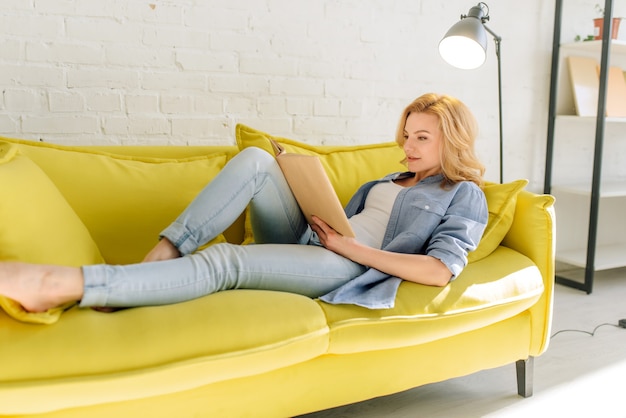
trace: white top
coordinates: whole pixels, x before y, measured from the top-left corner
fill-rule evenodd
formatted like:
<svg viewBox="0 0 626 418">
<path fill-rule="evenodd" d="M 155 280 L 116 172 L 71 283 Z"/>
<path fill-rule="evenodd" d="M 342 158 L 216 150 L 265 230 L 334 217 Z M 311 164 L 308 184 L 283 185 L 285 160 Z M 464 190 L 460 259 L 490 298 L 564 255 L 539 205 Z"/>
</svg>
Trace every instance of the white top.
<svg viewBox="0 0 626 418">
<path fill-rule="evenodd" d="M 392 208 L 398 194 L 403 187 L 391 181 L 377 184 L 371 190 L 366 199 L 363 211 L 355 215 L 350 218 L 350 223 L 356 235 L 357 240 L 362 243 L 371 247 L 377 248 L 381 248 L 384 236 Z"/>
</svg>

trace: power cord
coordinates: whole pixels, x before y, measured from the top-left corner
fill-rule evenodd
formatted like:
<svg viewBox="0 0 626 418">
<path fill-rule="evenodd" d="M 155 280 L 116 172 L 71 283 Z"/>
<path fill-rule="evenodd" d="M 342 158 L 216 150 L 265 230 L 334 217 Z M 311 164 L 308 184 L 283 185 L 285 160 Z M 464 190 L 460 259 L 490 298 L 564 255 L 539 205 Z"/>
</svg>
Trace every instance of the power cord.
<svg viewBox="0 0 626 418">
<path fill-rule="evenodd" d="M 626 330 L 626 319 L 620 319 L 617 325 L 612 323 L 604 323 L 597 326 L 591 332 L 582 330 L 572 329 L 566 329 L 558 331 L 551 336 L 550 338 L 552 338 L 561 333 L 566 332 L 578 332 L 587 334 L 593 337 L 598 329 L 604 326 L 612 326 L 618 328 L 625 328 Z"/>
</svg>

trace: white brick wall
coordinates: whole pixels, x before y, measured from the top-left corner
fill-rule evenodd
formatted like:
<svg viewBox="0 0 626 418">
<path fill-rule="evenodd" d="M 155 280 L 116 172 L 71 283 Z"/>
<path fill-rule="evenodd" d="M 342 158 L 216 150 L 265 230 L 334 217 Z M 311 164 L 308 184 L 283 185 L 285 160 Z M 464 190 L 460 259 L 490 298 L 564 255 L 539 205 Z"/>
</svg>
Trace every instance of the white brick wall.
<svg viewBox="0 0 626 418">
<path fill-rule="evenodd" d="M 0 135 L 70 144 L 234 144 L 234 124 L 241 122 L 276 134 L 313 143 L 348 144 L 377 142 L 391 140 L 400 110 L 415 97 L 430 90 L 458 96 L 474 110 L 481 126 L 479 152 L 488 167 L 488 178 L 497 179 L 497 92 L 495 59 L 491 43 L 486 65 L 470 72 L 452 69 L 438 57 L 437 42 L 451 25 L 476 2 L 456 0 L 228 0 L 3 0 L 0 12 Z M 503 37 L 506 156 L 514 156 L 505 171 L 508 178 L 528 177 L 538 182 L 543 174 L 543 153 L 535 150 L 544 148 L 553 14 L 553 2 L 491 0 L 491 27 Z"/>
</svg>

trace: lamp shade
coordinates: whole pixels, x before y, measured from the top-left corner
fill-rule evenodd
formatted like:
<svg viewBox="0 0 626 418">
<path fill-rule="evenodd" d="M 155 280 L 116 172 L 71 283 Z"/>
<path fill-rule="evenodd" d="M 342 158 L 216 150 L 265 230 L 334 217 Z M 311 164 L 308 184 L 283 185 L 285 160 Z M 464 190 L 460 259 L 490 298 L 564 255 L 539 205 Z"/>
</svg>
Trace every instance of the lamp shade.
<svg viewBox="0 0 626 418">
<path fill-rule="evenodd" d="M 439 44 L 439 52 L 443 59 L 451 65 L 463 69 L 473 69 L 478 67 L 483 64 L 486 58 L 487 40 L 487 33 L 481 20 L 473 16 L 468 16 L 455 24 L 450 28 Z"/>
</svg>

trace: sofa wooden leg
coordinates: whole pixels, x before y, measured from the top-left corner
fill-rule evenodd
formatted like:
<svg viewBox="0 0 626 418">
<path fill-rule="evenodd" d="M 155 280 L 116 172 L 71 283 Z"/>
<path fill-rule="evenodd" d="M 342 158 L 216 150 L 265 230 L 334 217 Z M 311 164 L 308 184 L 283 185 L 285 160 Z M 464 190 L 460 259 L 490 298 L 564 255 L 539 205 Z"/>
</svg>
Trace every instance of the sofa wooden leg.
<svg viewBox="0 0 626 418">
<path fill-rule="evenodd" d="M 532 356 L 527 359 L 519 360 L 516 363 L 517 384 L 518 390 L 519 395 L 525 398 L 532 396 L 533 392 L 533 381 L 534 359 Z"/>
</svg>

